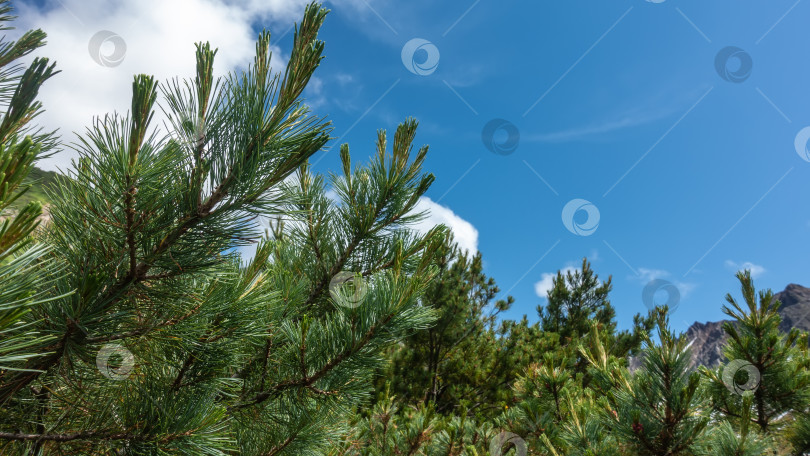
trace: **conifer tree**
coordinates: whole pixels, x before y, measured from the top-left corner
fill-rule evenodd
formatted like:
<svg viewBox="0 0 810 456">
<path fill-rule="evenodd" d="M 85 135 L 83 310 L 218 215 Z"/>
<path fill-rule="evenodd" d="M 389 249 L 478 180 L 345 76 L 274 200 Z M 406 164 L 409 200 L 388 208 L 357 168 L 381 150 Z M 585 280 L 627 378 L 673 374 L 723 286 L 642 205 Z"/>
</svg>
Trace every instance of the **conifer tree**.
<svg viewBox="0 0 810 456">
<path fill-rule="evenodd" d="M 402 411 L 394 396 L 388 396 L 375 405 L 369 416 L 358 420 L 352 427 L 357 431 L 349 435 L 346 447 L 333 450 L 333 454 L 373 456 L 390 456 L 402 454 L 412 455 L 419 454 L 425 454 L 426 449 L 431 443 L 439 425 L 439 421 L 430 407 L 421 406 L 417 409 L 408 408 Z"/>
<path fill-rule="evenodd" d="M 329 141 L 330 124 L 310 114 L 300 95 L 321 60 L 324 43 L 316 37 L 327 11 L 316 4 L 308 6 L 296 30 L 290 59 L 282 75 L 271 72 L 270 33 L 260 34 L 254 62 L 247 70 L 219 79 L 213 77 L 214 50 L 207 44 L 197 45 L 197 73 L 193 79 L 162 84 L 145 75 L 135 76 L 130 112 L 101 118 L 78 140 L 79 159 L 52 191 L 52 220 L 42 238 L 50 249 L 45 259 L 56 266 L 39 288 L 24 283 L 29 297 L 46 296 L 12 324 L 43 337 L 27 342 L 26 351 L 39 356 L 7 358 L 0 376 L 0 454 L 237 454 L 296 455 L 321 454 L 346 432 L 348 413 L 369 398 L 374 373 L 382 368 L 381 351 L 434 321 L 435 313 L 419 301 L 435 272 L 433 256 L 446 234 L 442 226 L 422 235 L 408 227 L 425 216 L 414 208 L 435 178 L 421 171 L 428 147 L 412 150 L 417 123 L 409 119 L 398 127 L 390 145 L 384 130 L 377 134 L 377 150 L 367 165 L 354 165 L 347 145 L 340 146 L 341 172 L 325 177 L 311 173 L 306 161 Z M 260 240 L 259 216 L 275 219 L 271 235 L 259 243 L 255 257 L 244 265 L 235 249 Z M 151 123 L 158 105 L 168 118 L 167 132 Z"/>
<path fill-rule="evenodd" d="M 602 324 L 614 326 L 615 310 L 612 306 L 609 299 L 609 293 L 612 288 L 611 277 L 606 281 L 600 281 L 587 259 L 583 259 L 581 268 L 573 271 L 558 271 L 553 281 L 552 289 L 548 291 L 547 296 L 548 304 L 543 307 L 538 307 L 538 313 L 541 319 L 541 326 L 544 331 L 558 333 L 561 341 L 564 345 L 572 340 L 576 346 L 576 340 L 589 332 L 590 328 L 590 322 L 594 320 Z"/>
<path fill-rule="evenodd" d="M 563 424 L 559 433 L 557 445 L 553 444 L 547 434 L 543 434 L 539 437 L 546 450 L 553 456 L 623 456 L 614 436 L 608 433 L 600 417 L 600 406 L 589 397 L 585 396 L 576 399 L 570 398 L 568 406 L 570 411 L 567 421 Z"/>
<path fill-rule="evenodd" d="M 357 416 L 352 425 L 353 432 L 349 434 L 330 451 L 329 456 L 348 455 L 381 456 L 410 455 L 451 456 L 485 455 L 498 433 L 491 423 L 480 424 L 463 412 L 454 416 L 444 416 L 436 413 L 431 404 L 414 407 L 399 401 L 387 388 L 383 399 L 377 403 L 369 413 L 362 413 Z"/>
<path fill-rule="evenodd" d="M 593 367 L 599 371 L 595 384 L 613 383 L 606 397 L 606 409 L 602 414 L 604 427 L 629 454 L 644 456 L 685 456 L 694 454 L 700 450 L 709 420 L 703 404 L 704 398 L 700 384 L 700 375 L 689 368 L 690 355 L 685 336 L 676 336 L 669 330 L 665 307 L 658 314 L 658 333 L 659 343 L 654 343 L 651 338 L 646 337 L 642 367 L 631 376 L 624 367 L 619 367 L 610 361 L 603 347 L 596 350 L 588 357 Z"/>
<path fill-rule="evenodd" d="M 498 315 L 512 307 L 513 298 L 494 299 L 500 291 L 494 279 L 484 274 L 481 252 L 473 254 L 462 250 L 449 236 L 437 255 L 438 276 L 429 286 L 423 300 L 425 304 L 437 310 L 439 316 L 435 325 L 410 337 L 391 354 L 393 361 L 389 370 L 383 378 L 390 379 L 393 391 L 402 401 L 413 404 L 432 404 L 438 413 L 457 413 L 463 406 L 469 413 L 496 414 L 501 410 L 497 405 L 509 399 L 509 388 L 529 356 L 527 348 L 512 343 L 515 339 L 502 336 L 511 329 L 498 324 Z M 476 353 L 475 362 L 470 362 L 470 353 Z"/>
<path fill-rule="evenodd" d="M 753 396 L 749 391 L 743 394 L 743 406 L 741 410 L 742 415 L 739 421 L 739 431 L 728 421 L 724 421 L 715 429 L 710 431 L 706 454 L 722 456 L 760 456 L 768 454 L 776 454 L 768 437 L 761 434 L 758 429 L 751 421 L 750 415 L 752 410 Z"/>
<path fill-rule="evenodd" d="M 573 401 L 581 396 L 572 372 L 567 368 L 571 364 L 565 356 L 557 353 L 545 353 L 540 361 L 530 366 L 526 371 L 515 383 L 514 387 L 517 403 L 504 412 L 503 419 L 507 428 L 529 440 L 529 445 L 539 449 L 543 447 L 540 438 L 561 446 L 561 434 L 563 426 L 567 423 L 573 410 Z"/>
<path fill-rule="evenodd" d="M 48 282 L 43 270 L 48 267 L 41 261 L 47 249 L 43 244 L 34 244 L 32 234 L 40 222 L 43 207 L 38 201 L 31 201 L 21 207 L 15 203 L 31 188 L 25 182 L 36 160 L 45 157 L 53 147 L 53 135 L 35 127 L 32 122 L 43 110 L 37 98 L 41 85 L 56 73 L 55 66 L 45 58 L 36 58 L 26 67 L 19 60 L 45 44 L 45 33 L 40 30 L 26 31 L 17 41 L 0 40 L 0 135 L 0 370 L 38 356 L 35 347 L 48 341 L 26 322 L 26 313 L 48 298 L 42 291 Z M 7 0 L 0 2 L 0 31 L 11 30 L 12 8 Z"/>
<path fill-rule="evenodd" d="M 535 388 L 529 389 L 519 383 L 515 386 L 524 398 L 515 408 L 523 418 L 524 433 L 531 437 L 527 443 L 540 454 L 561 455 L 622 455 L 614 435 L 608 431 L 603 414 L 605 409 L 614 409 L 608 399 L 618 385 L 626 384 L 629 373 L 626 368 L 626 361 L 618 358 L 606 347 L 613 342 L 613 334 L 606 332 L 600 324 L 592 321 L 590 333 L 577 345 L 581 356 L 589 363 L 587 375 L 591 380 L 586 387 L 582 382 L 583 374 L 574 377 L 570 369 L 563 367 L 572 365 L 555 352 L 546 354 L 542 369 L 533 375 L 541 382 L 534 381 Z M 533 398 L 525 399 L 526 393 L 533 390 Z M 554 368 L 550 360 L 557 360 L 559 366 Z M 569 353 L 568 347 L 563 347 L 563 353 Z"/>
<path fill-rule="evenodd" d="M 806 412 L 797 416 L 795 422 L 791 427 L 786 434 L 787 441 L 788 441 L 792 448 L 792 456 L 802 456 L 810 453 L 810 415 Z"/>
<path fill-rule="evenodd" d="M 543 331 L 548 334 L 556 334 L 561 349 L 554 351 L 567 359 L 572 375 L 586 374 L 587 362 L 580 354 L 579 349 L 580 341 L 590 333 L 593 323 L 599 326 L 601 335 L 608 338 L 604 343 L 611 353 L 622 360 L 638 352 L 646 334 L 655 327 L 654 312 L 650 312 L 646 317 L 636 313 L 632 330 L 617 331 L 616 312 L 610 301 L 609 294 L 612 288 L 611 277 L 602 282 L 585 257 L 580 269 L 564 272 L 559 270 L 553 281 L 553 288 L 547 292 L 547 306 L 538 306 L 537 310 Z M 589 380 L 586 375 L 580 382 L 587 386 Z"/>
<path fill-rule="evenodd" d="M 723 307 L 723 312 L 732 317 L 733 321 L 724 323 L 723 328 L 729 337 L 724 352 L 728 362 L 713 371 L 704 368 L 702 372 L 710 379 L 709 387 L 714 408 L 725 418 L 734 422 L 749 420 L 764 433 L 779 430 L 798 416 L 807 412 L 810 401 L 810 376 L 806 356 L 807 338 L 801 336 L 797 329 L 785 334 L 778 329 L 781 319 L 778 312 L 780 304 L 769 290 L 756 292 L 750 271 L 738 272 L 744 304 L 738 303 L 729 293 L 726 297 L 728 304 Z M 751 390 L 752 400 L 745 399 L 742 394 Z"/>
</svg>

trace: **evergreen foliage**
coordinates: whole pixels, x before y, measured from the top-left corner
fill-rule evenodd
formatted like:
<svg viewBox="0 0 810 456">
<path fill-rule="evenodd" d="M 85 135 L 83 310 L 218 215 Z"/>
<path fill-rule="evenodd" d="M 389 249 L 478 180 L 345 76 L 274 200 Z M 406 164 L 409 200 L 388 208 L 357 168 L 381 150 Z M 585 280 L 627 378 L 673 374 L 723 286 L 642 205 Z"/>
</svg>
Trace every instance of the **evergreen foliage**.
<svg viewBox="0 0 810 456">
<path fill-rule="evenodd" d="M 726 364 L 713 371 L 704 368 L 704 373 L 709 379 L 714 407 L 726 418 L 736 422 L 749 420 L 763 432 L 778 430 L 794 418 L 793 411 L 806 412 L 810 403 L 810 373 L 807 362 L 807 339 L 796 330 L 784 335 L 779 329 L 781 318 L 777 312 L 780 305 L 770 290 L 757 293 L 749 271 L 738 273 L 744 304 L 740 304 L 729 294 L 726 298 L 728 305 L 723 307 L 723 312 L 735 319 L 733 323 L 724 323 L 724 329 L 729 337 L 724 353 L 727 359 Z M 750 390 L 753 396 L 752 400 L 744 400 L 742 393 Z"/>
<path fill-rule="evenodd" d="M 690 370 L 689 362 L 691 357 L 685 336 L 676 336 L 669 330 L 667 318 L 661 314 L 658 325 L 658 345 L 647 338 L 642 370 L 629 379 L 626 371 L 614 376 L 622 381 L 617 382 L 608 398 L 613 416 L 607 416 L 606 426 L 617 439 L 627 445 L 632 452 L 641 456 L 666 455 L 694 455 L 708 425 L 708 417 L 703 413 L 704 401 L 702 392 L 699 388 L 700 374 Z"/>
<path fill-rule="evenodd" d="M 589 333 L 593 324 L 597 324 L 602 330 L 602 334 L 611 339 L 607 342 L 610 352 L 620 358 L 625 358 L 638 352 L 645 334 L 652 330 L 656 323 L 652 312 L 645 317 L 638 314 L 634 317 L 634 326 L 632 331 L 616 331 L 616 312 L 610 301 L 609 294 L 612 288 L 612 277 L 605 281 L 600 281 L 587 259 L 583 259 L 581 268 L 567 272 L 558 271 L 553 281 L 552 289 L 547 292 L 547 306 L 537 308 L 543 332 L 557 335 L 563 351 L 571 363 L 568 367 L 576 374 L 586 372 L 586 363 L 577 350 L 579 341 Z"/>
<path fill-rule="evenodd" d="M 694 368 L 687 338 L 670 330 L 666 307 L 635 316 L 631 329 L 619 331 L 611 298 L 612 280 L 601 281 L 586 258 L 579 269 L 557 274 L 536 322 L 503 318 L 514 303 L 484 271 L 482 253 L 461 251 L 444 225 L 418 232 L 414 225 L 426 217 L 416 207 L 435 179 L 423 169 L 428 147 L 414 148 L 417 121 L 408 118 L 392 134 L 378 130 L 375 149 L 367 162 L 357 161 L 346 144 L 339 145 L 340 170 L 322 176 L 311 171 L 308 158 L 328 145 L 332 126 L 310 112 L 301 95 L 323 57 L 324 43 L 317 38 L 328 11 L 312 3 L 297 26 L 289 61 L 281 74 L 272 72 L 269 32 L 259 34 L 254 61 L 247 69 L 217 79 L 212 71 L 217 51 L 206 42 L 196 45 L 196 75 L 159 84 L 151 75 L 134 76 L 130 111 L 101 117 L 72 146 L 79 156 L 64 176 L 38 172 L 33 163 L 61 147 L 56 137 L 32 124 L 42 109 L 37 90 L 58 71 L 43 57 L 23 66 L 19 60 L 44 44 L 45 33 L 31 30 L 15 42 L 0 43 L 0 454 L 26 454 L 430 456 L 704 456 L 805 455 L 810 453 L 810 353 L 807 333 L 780 333 L 779 303 L 770 290 L 756 292 L 749 270 L 739 273 L 743 303 L 727 295 L 725 364 L 715 369 Z M 0 0 L 0 29 L 7 30 L 13 18 L 7 0 Z M 50 222 L 41 227 L 42 201 L 49 202 Z M 160 127 L 154 119 L 159 109 L 167 122 Z M 253 257 L 242 256 L 248 246 L 256 246 Z M 51 182 L 43 197 L 41 181 Z M 630 357 L 641 363 L 631 371 Z"/>
<path fill-rule="evenodd" d="M 378 133 L 377 150 L 368 165 L 353 165 L 347 145 L 341 147 L 342 172 L 326 178 L 312 174 L 305 163 L 329 140 L 329 124 L 311 115 L 299 97 L 322 57 L 323 43 L 316 38 L 327 11 L 311 4 L 297 28 L 290 60 L 283 75 L 272 74 L 268 32 L 259 36 L 254 63 L 246 71 L 217 80 L 211 75 L 216 51 L 206 44 L 198 45 L 196 78 L 159 85 L 150 75 L 135 76 L 130 113 L 100 118 L 77 143 L 78 160 L 52 191 L 51 222 L 41 241 L 50 248 L 44 261 L 57 265 L 45 282 L 33 282 L 33 255 L 25 256 L 19 289 L 28 294 L 27 314 L 13 314 L 12 329 L 39 337 L 12 340 L 11 348 L 38 355 L 6 354 L 0 377 L 0 449 L 3 453 L 82 454 L 321 454 L 345 431 L 345 416 L 369 396 L 373 373 L 382 367 L 380 353 L 387 346 L 433 323 L 436 313 L 419 300 L 435 273 L 432 254 L 446 237 L 443 226 L 421 235 L 408 227 L 424 216 L 414 208 L 435 178 L 421 171 L 428 147 L 412 151 L 417 122 L 409 120 L 399 126 L 390 145 L 384 130 Z M 16 145 L 19 119 L 31 119 L 31 79 L 42 82 L 52 71 L 40 60 L 20 81 L 23 102 L 12 98 L 7 144 Z M 254 259 L 244 266 L 234 249 L 260 240 L 256 217 L 278 217 L 271 236 L 260 243 Z M 25 176 L 16 169 L 29 165 L 35 156 L 31 138 L 10 149 L 12 185 Z M 366 282 L 361 302 L 353 302 L 352 284 L 334 286 L 334 278 L 346 270 Z M 167 135 L 151 125 L 158 100 L 169 122 Z M 8 231 L 21 239 L 33 230 L 33 220 L 23 227 Z M 36 204 L 15 220 L 35 219 Z"/>
<path fill-rule="evenodd" d="M 425 293 L 423 303 L 438 311 L 438 319 L 433 326 L 410 336 L 391 353 L 392 364 L 380 381 L 390 378 L 394 394 L 411 404 L 432 404 L 438 413 L 458 413 L 463 408 L 467 413 L 488 416 L 498 413 L 511 398 L 509 387 L 517 376 L 518 368 L 536 349 L 519 343 L 518 332 L 529 330 L 527 326 L 515 326 L 499 324 L 498 315 L 512 306 L 513 298 L 494 301 L 499 290 L 494 280 L 483 274 L 482 257 L 480 253 L 472 254 L 460 250 L 448 236 L 437 254 L 438 274 Z M 471 362 L 471 353 L 476 361 Z"/>
<path fill-rule="evenodd" d="M 608 296 L 612 286 L 612 277 L 602 283 L 588 261 L 583 259 L 582 268 L 572 271 L 568 271 L 564 274 L 559 270 L 553 281 L 552 289 L 547 292 L 547 306 L 537 308 L 541 319 L 541 326 L 544 331 L 558 334 L 562 343 L 566 344 L 577 340 L 589 332 L 591 320 L 614 328 L 615 310 L 611 304 Z"/>
<path fill-rule="evenodd" d="M 53 267 L 42 260 L 48 248 L 33 243 L 32 234 L 38 225 L 43 206 L 34 200 L 23 203 L 31 189 L 27 182 L 35 160 L 47 155 L 53 147 L 53 135 L 35 127 L 31 122 L 43 111 L 37 96 L 42 84 L 56 74 L 55 65 L 44 58 L 35 58 L 27 67 L 18 61 L 45 44 L 45 33 L 39 30 L 25 32 L 17 41 L 0 40 L 0 174 L 0 369 L 8 369 L 43 355 L 37 348 L 50 340 L 39 332 L 29 320 L 31 309 L 45 303 L 49 298 L 43 291 L 49 284 L 47 270 Z M 9 30 L 12 19 L 9 1 L 0 1 L 0 30 Z"/>
</svg>

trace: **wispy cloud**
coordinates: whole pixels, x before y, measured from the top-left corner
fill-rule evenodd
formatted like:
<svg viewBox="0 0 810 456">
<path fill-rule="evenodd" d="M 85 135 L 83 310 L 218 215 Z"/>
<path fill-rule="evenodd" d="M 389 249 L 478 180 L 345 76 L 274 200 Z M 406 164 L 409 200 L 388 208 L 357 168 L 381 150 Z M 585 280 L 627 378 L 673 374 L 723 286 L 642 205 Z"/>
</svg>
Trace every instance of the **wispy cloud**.
<svg viewBox="0 0 810 456">
<path fill-rule="evenodd" d="M 736 272 L 743 270 L 750 270 L 752 278 L 757 278 L 761 276 L 767 271 L 763 266 L 755 264 L 751 262 L 746 262 L 738 263 L 732 260 L 725 260 L 725 266 L 730 269 Z"/>
<path fill-rule="evenodd" d="M 602 120 L 598 122 L 573 127 L 553 132 L 529 134 L 525 135 L 526 141 L 533 142 L 560 143 L 565 142 L 589 140 L 618 131 L 640 126 L 654 122 L 667 116 L 670 112 L 659 111 L 641 112 L 624 113 L 615 117 Z"/>
<path fill-rule="evenodd" d="M 681 91 L 677 99 L 673 100 L 670 93 L 666 92 L 649 93 L 638 99 L 631 102 L 634 104 L 612 109 L 613 113 L 606 115 L 601 118 L 584 123 L 548 132 L 528 132 L 521 135 L 521 139 L 529 142 L 552 143 L 561 143 L 579 141 L 591 141 L 600 139 L 610 134 L 647 125 L 672 116 L 683 111 L 684 106 L 692 102 L 690 96 L 695 93 L 699 93 L 701 89 L 705 92 L 705 87 L 699 87 L 694 89 Z"/>
<path fill-rule="evenodd" d="M 673 275 L 668 271 L 659 269 L 645 268 L 642 267 L 637 269 L 638 275 L 636 276 L 629 276 L 631 280 L 634 280 L 644 285 L 645 285 L 654 280 L 658 279 L 667 280 L 675 286 L 680 294 L 681 298 L 684 298 L 696 289 L 697 285 L 690 282 L 686 282 L 670 279 Z"/>
</svg>

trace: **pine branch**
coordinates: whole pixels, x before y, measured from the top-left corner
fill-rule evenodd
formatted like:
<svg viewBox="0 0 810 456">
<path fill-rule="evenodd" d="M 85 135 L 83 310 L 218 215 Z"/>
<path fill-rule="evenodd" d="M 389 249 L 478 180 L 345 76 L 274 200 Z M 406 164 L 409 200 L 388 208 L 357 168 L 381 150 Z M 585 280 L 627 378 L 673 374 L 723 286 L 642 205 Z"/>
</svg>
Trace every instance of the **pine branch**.
<svg viewBox="0 0 810 456">
<path fill-rule="evenodd" d="M 308 387 L 312 385 L 346 360 L 351 356 L 357 353 L 361 350 L 369 343 L 379 330 L 383 327 L 394 317 L 395 313 L 389 313 L 380 321 L 369 329 L 364 335 L 361 340 L 354 344 L 348 349 L 341 352 L 333 358 L 312 375 L 308 376 L 306 375 L 297 379 L 290 379 L 279 382 L 268 390 L 255 394 L 250 401 L 230 408 L 233 410 L 240 409 L 260 404 L 268 399 L 275 397 L 285 390 L 293 388 Z"/>
<path fill-rule="evenodd" d="M 155 436 L 126 432 L 92 431 L 79 432 L 62 434 L 40 434 L 22 433 L 0 432 L 0 439 L 10 440 L 66 442 L 78 440 L 117 440 L 140 441 L 149 441 L 153 440 Z M 167 442 L 194 435 L 192 430 L 187 432 L 160 436 L 159 440 L 163 442 Z"/>
</svg>

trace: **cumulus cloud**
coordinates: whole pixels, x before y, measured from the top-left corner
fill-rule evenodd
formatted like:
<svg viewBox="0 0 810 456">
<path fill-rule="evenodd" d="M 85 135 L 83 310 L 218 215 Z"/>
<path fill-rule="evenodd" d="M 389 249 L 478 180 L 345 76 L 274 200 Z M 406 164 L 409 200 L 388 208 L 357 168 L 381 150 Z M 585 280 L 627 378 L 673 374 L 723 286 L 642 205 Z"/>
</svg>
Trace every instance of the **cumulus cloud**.
<svg viewBox="0 0 810 456">
<path fill-rule="evenodd" d="M 16 2 L 17 29 L 9 34 L 9 38 L 15 38 L 25 30 L 39 27 L 48 34 L 47 45 L 34 54 L 54 59 L 61 73 L 45 84 L 40 97 L 46 110 L 38 122 L 48 129 L 58 129 L 66 144 L 75 141 L 74 132 L 84 132 L 94 117 L 117 111 L 124 114 L 129 108 L 133 75 L 141 73 L 151 74 L 161 81 L 176 77 L 193 78 L 195 68 L 194 43 L 207 41 L 219 49 L 215 61 L 215 73 L 221 76 L 232 70 L 245 67 L 252 62 L 258 30 L 265 27 L 271 30 L 274 68 L 281 71 L 286 58 L 278 44 L 285 37 L 290 43 L 293 23 L 299 19 L 307 0 L 250 0 L 242 3 L 225 0 L 142 0 L 135 2 L 119 0 L 59 0 L 41 5 Z M 96 62 L 98 53 L 90 49 L 90 41 L 99 31 L 109 31 L 121 39 L 109 39 L 100 44 L 100 55 L 111 55 L 127 47 L 122 60 L 115 66 L 105 66 Z M 46 169 L 64 168 L 76 154 L 65 151 L 39 164 Z M 333 4 L 355 7 L 362 0 L 339 0 Z M 320 81 L 315 81 L 314 98 L 320 93 Z"/>
<path fill-rule="evenodd" d="M 758 278 L 767 271 L 763 266 L 755 264 L 751 262 L 746 262 L 738 263 L 734 261 L 730 260 L 725 260 L 725 266 L 730 269 L 734 271 L 750 270 L 752 278 Z"/>
<path fill-rule="evenodd" d="M 428 217 L 410 227 L 421 233 L 426 233 L 438 224 L 443 224 L 450 229 L 458 246 L 472 254 L 478 253 L 478 231 L 473 225 L 456 214 L 450 208 L 441 205 L 426 197 L 421 197 L 415 208 L 416 212 L 429 211 Z M 238 249 L 245 263 L 254 257 L 257 246 L 253 244 Z M 339 203 L 340 199 L 334 189 L 328 188 L 326 192 L 326 197 Z M 269 220 L 260 216 L 258 223 L 263 230 L 269 227 Z M 293 180 L 292 176 L 287 180 Z"/>
<path fill-rule="evenodd" d="M 429 198 L 424 196 L 419 199 L 413 212 L 427 212 L 427 217 L 419 222 L 411 225 L 411 228 L 423 234 L 427 232 L 437 225 L 443 224 L 450 229 L 454 237 L 455 242 L 458 243 L 459 247 L 473 254 L 478 253 L 478 231 L 473 225 L 456 214 L 448 207 L 435 202 Z M 339 197 L 335 191 L 330 188 L 325 192 L 327 197 L 334 201 L 339 202 Z"/>
<path fill-rule="evenodd" d="M 557 272 L 552 272 L 548 273 L 542 273 L 541 280 L 534 284 L 534 289 L 537 296 L 546 300 L 547 294 L 553 287 L 553 281 L 557 274 Z M 561 270 L 562 274 L 565 275 L 569 272 L 573 272 L 579 269 L 572 266 L 567 266 Z"/>
<path fill-rule="evenodd" d="M 474 254 L 478 252 L 478 230 L 469 222 L 463 219 L 456 214 L 449 208 L 433 201 L 427 197 L 421 197 L 415 208 L 416 211 L 429 211 L 428 217 L 415 225 L 414 228 L 422 232 L 426 232 L 438 224 L 444 224 L 452 231 L 455 242 L 457 242 L 460 248 L 467 250 L 470 254 Z"/>
</svg>

